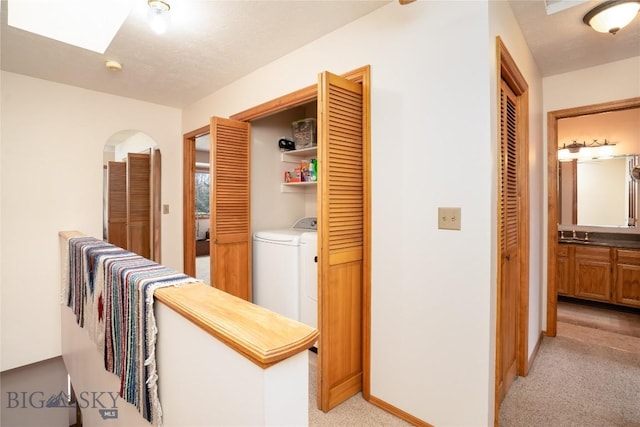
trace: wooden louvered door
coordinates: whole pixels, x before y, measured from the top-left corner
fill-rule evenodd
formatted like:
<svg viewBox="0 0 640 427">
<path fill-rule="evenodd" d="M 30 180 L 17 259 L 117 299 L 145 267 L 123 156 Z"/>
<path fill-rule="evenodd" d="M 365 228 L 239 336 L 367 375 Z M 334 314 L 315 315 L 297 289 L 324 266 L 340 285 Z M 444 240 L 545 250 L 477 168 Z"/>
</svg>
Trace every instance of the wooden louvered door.
<svg viewBox="0 0 640 427">
<path fill-rule="evenodd" d="M 326 412 L 362 389 L 362 314 L 363 280 L 364 224 L 365 207 L 364 182 L 363 103 L 362 86 L 339 76 L 324 72 L 319 75 L 318 92 L 318 147 L 319 157 L 318 206 L 319 277 L 318 282 L 319 326 L 320 330 L 318 376 L 318 407 Z"/>
<path fill-rule="evenodd" d="M 107 167 L 107 183 L 108 187 L 107 194 L 107 241 L 122 248 L 127 248 L 127 204 L 126 163 L 121 162 L 109 161 Z"/>
<path fill-rule="evenodd" d="M 517 142 L 518 116 L 517 97 L 506 83 L 502 80 L 501 95 L 501 165 L 499 196 L 500 216 L 499 242 L 500 254 L 500 266 L 498 290 L 498 312 L 497 393 L 499 401 L 503 399 L 517 374 L 517 356 L 518 340 L 520 272 L 519 251 L 519 226 L 520 206 L 518 179 L 519 160 Z"/>
<path fill-rule="evenodd" d="M 150 149 L 151 161 L 151 187 L 151 213 L 150 217 L 151 227 L 150 226 L 151 234 L 151 259 L 161 264 L 161 234 L 160 232 L 161 226 L 161 154 L 160 150 L 156 148 Z"/>
<path fill-rule="evenodd" d="M 151 221 L 150 217 L 151 209 L 151 181 L 150 176 L 151 166 L 150 155 L 142 153 L 129 153 L 127 160 L 127 249 L 146 258 L 151 258 Z"/>
<path fill-rule="evenodd" d="M 212 173 L 211 192 L 210 232 L 211 240 L 210 254 L 211 258 L 211 278 L 213 286 L 243 299 L 251 301 L 251 242 L 250 217 L 250 123 L 212 117 L 210 128 L 211 139 L 210 162 L 215 166 Z"/>
</svg>

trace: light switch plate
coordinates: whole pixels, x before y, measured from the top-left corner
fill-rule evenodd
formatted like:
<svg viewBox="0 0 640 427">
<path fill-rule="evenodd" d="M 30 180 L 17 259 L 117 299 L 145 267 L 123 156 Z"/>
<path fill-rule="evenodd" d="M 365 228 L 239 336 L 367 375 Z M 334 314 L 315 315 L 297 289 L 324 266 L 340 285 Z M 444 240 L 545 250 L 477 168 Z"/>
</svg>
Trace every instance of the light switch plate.
<svg viewBox="0 0 640 427">
<path fill-rule="evenodd" d="M 461 230 L 461 208 L 457 207 L 438 207 L 438 229 Z"/>
<path fill-rule="evenodd" d="M 169 206 L 168 204 L 164 204 L 163 207 L 163 214 L 169 214 Z"/>
</svg>

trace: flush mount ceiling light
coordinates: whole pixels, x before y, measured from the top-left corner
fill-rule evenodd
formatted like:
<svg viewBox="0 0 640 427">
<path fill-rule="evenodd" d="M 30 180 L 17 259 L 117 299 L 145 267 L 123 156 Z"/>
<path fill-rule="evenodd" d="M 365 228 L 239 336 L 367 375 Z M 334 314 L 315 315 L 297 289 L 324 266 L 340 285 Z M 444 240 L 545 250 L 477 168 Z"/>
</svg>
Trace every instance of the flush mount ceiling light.
<svg viewBox="0 0 640 427">
<path fill-rule="evenodd" d="M 611 0 L 597 6 L 588 12 L 583 18 L 583 22 L 591 27 L 598 32 L 616 34 L 622 28 L 627 25 L 637 16 L 640 9 L 640 0 Z"/>
<path fill-rule="evenodd" d="M 120 71 L 122 70 L 122 66 L 118 61 L 112 60 L 107 60 L 105 63 L 106 68 L 112 71 Z"/>
<path fill-rule="evenodd" d="M 162 34 L 166 32 L 170 23 L 170 10 L 171 8 L 169 0 L 148 0 L 147 2 L 149 7 L 148 14 L 148 23 L 152 30 L 157 34 Z"/>
<path fill-rule="evenodd" d="M 169 11 L 171 7 L 168 1 L 158 0 L 148 0 L 148 6 L 155 11 L 160 13 Z"/>
</svg>

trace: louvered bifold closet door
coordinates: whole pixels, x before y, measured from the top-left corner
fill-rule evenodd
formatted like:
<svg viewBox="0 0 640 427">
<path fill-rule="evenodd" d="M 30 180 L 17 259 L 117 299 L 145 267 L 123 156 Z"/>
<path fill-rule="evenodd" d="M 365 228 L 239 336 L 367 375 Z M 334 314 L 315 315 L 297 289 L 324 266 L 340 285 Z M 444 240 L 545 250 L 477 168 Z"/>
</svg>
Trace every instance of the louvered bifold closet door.
<svg viewBox="0 0 640 427">
<path fill-rule="evenodd" d="M 151 210 L 150 155 L 142 153 L 129 153 L 127 161 L 127 220 L 128 250 L 136 253 L 146 258 L 150 258 L 151 236 L 151 223 L 150 214 Z"/>
<path fill-rule="evenodd" d="M 251 302 L 251 246 L 250 223 L 250 131 L 249 123 L 214 117 L 211 121 L 212 148 L 210 153 L 211 163 L 214 167 L 211 186 L 211 224 L 210 228 L 211 242 L 211 277 L 213 286 Z"/>
<path fill-rule="evenodd" d="M 160 218 L 161 212 L 161 154 L 160 150 L 155 148 L 150 149 L 151 161 L 151 181 L 150 185 L 151 191 L 151 213 L 150 218 L 151 222 L 150 226 L 151 234 L 151 259 L 158 263 L 161 263 L 161 220 Z"/>
<path fill-rule="evenodd" d="M 516 375 L 517 367 L 517 338 L 519 295 L 519 208 L 517 130 L 517 97 L 503 80 L 501 90 L 501 147 L 500 202 L 500 283 L 499 288 L 500 296 L 499 317 L 500 321 L 498 365 L 499 373 L 498 395 L 499 399 L 503 398 Z"/>
<path fill-rule="evenodd" d="M 126 178 L 126 163 L 110 161 L 107 166 L 108 183 L 107 200 L 107 238 L 108 242 L 125 249 L 127 248 L 127 201 Z"/>
<path fill-rule="evenodd" d="M 319 293 L 319 322 L 320 326 L 319 361 L 319 407 L 326 412 L 362 389 L 362 298 L 363 276 L 364 210 L 363 175 L 363 109 L 362 86 L 324 71 L 319 77 L 318 99 L 319 173 L 318 187 Z"/>
</svg>

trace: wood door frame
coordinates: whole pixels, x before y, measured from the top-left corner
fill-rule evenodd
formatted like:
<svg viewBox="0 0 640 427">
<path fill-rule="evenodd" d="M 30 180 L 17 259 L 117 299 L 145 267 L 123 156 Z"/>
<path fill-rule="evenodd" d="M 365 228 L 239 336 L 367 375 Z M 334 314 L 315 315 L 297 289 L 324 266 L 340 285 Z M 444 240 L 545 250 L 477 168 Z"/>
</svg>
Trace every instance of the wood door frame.
<svg viewBox="0 0 640 427">
<path fill-rule="evenodd" d="M 368 191 L 364 196 L 364 221 L 363 226 L 364 232 L 363 252 L 362 326 L 362 344 L 363 358 L 362 362 L 363 370 L 362 395 L 367 400 L 371 399 L 370 386 L 371 298 L 371 196 Z M 294 107 L 302 105 L 317 99 L 317 83 L 230 116 L 232 120 L 247 121 L 259 119 Z M 363 144 L 364 148 L 363 157 L 364 164 L 367 169 L 365 186 L 370 189 L 370 163 L 370 66 L 367 65 L 340 75 L 363 86 Z"/>
<path fill-rule="evenodd" d="M 529 228 L 530 216 L 528 156 L 529 148 L 529 99 L 528 85 L 499 35 L 496 39 L 497 59 L 497 73 L 498 103 L 500 102 L 500 87 L 503 79 L 514 92 L 517 98 L 517 113 L 519 120 L 517 124 L 517 134 L 519 138 L 517 142 L 518 160 L 517 181 L 520 188 L 519 215 L 519 266 L 520 270 L 517 339 L 517 372 L 519 376 L 526 376 L 529 370 L 528 349 L 529 291 Z M 500 293 L 496 292 L 496 347 L 494 405 L 494 422 L 497 427 L 499 409 L 498 392 L 498 367 L 499 355 L 502 343 L 499 332 L 501 323 L 500 300 Z M 497 244 L 497 289 L 499 292 L 501 274 L 500 249 Z M 498 200 L 498 225 L 502 217 Z M 497 237 L 497 242 L 500 242 L 500 226 L 498 226 Z M 500 125 L 500 108 L 498 108 L 498 125 Z M 502 132 L 498 128 L 498 136 Z M 500 165 L 499 157 L 496 164 Z M 498 157 L 501 151 L 497 150 Z"/>
<path fill-rule="evenodd" d="M 209 133 L 211 127 L 207 125 L 183 135 L 183 269 L 184 273 L 192 277 L 196 277 L 196 243 L 195 220 L 195 165 L 196 155 L 195 142 L 197 137 Z M 211 170 L 212 165 L 210 165 L 210 174 Z"/>
<path fill-rule="evenodd" d="M 553 111 L 547 113 L 547 149 L 548 165 L 547 169 L 548 181 L 548 209 L 547 232 L 547 305 L 546 328 L 545 335 L 552 337 L 557 336 L 557 263 L 558 241 L 558 172 L 557 168 L 558 138 L 558 120 L 568 118 L 636 108 L 640 108 L 640 97 L 632 98 Z"/>
</svg>

